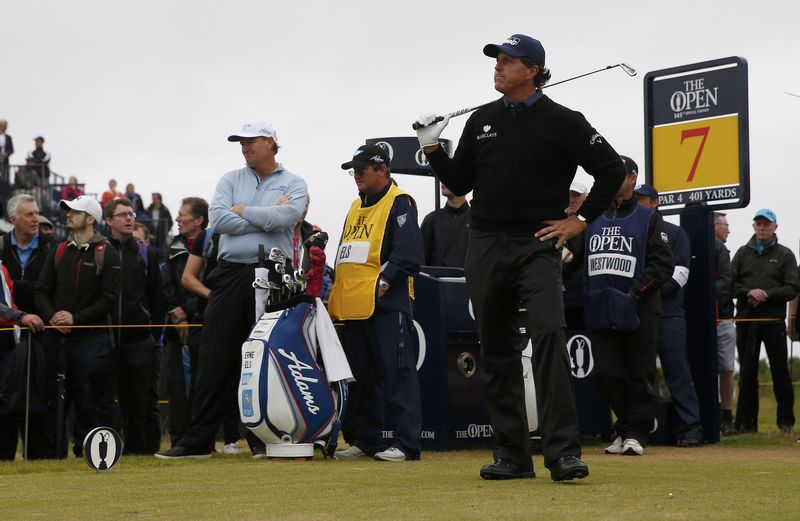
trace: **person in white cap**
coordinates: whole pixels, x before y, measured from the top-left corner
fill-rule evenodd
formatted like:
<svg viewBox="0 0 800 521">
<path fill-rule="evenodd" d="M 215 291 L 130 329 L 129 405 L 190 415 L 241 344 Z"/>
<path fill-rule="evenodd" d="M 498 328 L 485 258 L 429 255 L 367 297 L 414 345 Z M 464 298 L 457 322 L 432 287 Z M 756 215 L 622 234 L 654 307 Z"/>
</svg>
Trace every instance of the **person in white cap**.
<svg viewBox="0 0 800 521">
<path fill-rule="evenodd" d="M 209 218 L 219 236 L 218 264 L 207 280 L 211 292 L 206 307 L 199 361 L 199 369 L 192 399 L 192 417 L 189 426 L 177 444 L 170 449 L 154 454 L 159 459 L 211 457 L 215 433 L 231 397 L 226 394 L 239 379 L 241 366 L 241 346 L 252 329 L 255 313 L 255 296 L 252 284 L 259 259 L 258 249 L 261 244 L 266 252 L 275 247 L 287 254 L 292 253 L 294 227 L 304 210 L 308 192 L 305 180 L 282 167 L 275 158 L 279 148 L 277 135 L 272 125 L 263 121 L 245 122 L 240 131 L 229 136 L 227 141 L 240 143 L 246 166 L 224 174 L 218 183 L 209 210 Z M 265 444 L 249 432 L 247 438 L 254 457 L 265 456 Z"/>
<path fill-rule="evenodd" d="M 69 234 L 67 239 L 51 249 L 40 274 L 39 285 L 35 292 L 35 303 L 44 321 L 59 328 L 45 331 L 44 345 L 49 369 L 66 372 L 66 411 L 70 403 L 74 403 L 76 415 L 73 431 L 73 453 L 79 457 L 82 453 L 82 443 L 89 429 L 99 425 L 110 425 L 113 395 L 108 378 L 111 354 L 110 332 L 107 326 L 111 324 L 111 313 L 117 308 L 121 287 L 120 255 L 95 228 L 102 218 L 101 206 L 92 196 L 82 195 L 70 201 L 60 200 L 60 208 L 67 210 L 66 223 Z M 54 457 L 66 457 L 65 430 L 65 418 L 52 410 L 49 425 Z M 56 379 L 56 374 L 51 374 L 49 378 Z M 74 328 L 73 326 L 91 326 L 99 326 Z"/>
<path fill-rule="evenodd" d="M 568 291 L 581 291 L 583 286 L 583 266 L 584 236 L 583 231 L 577 235 L 567 240 L 562 249 L 562 278 L 564 289 Z M 569 204 L 565 211 L 566 216 L 571 216 L 577 214 L 588 194 L 588 189 L 584 184 L 577 182 L 572 182 L 569 191 Z"/>
</svg>

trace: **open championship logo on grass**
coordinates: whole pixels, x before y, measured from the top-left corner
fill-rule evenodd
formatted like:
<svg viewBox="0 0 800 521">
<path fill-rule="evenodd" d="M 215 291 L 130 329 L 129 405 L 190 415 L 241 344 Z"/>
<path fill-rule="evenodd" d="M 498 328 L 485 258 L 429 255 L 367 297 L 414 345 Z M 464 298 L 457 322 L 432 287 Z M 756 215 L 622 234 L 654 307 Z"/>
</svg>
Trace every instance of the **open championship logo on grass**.
<svg viewBox="0 0 800 521">
<path fill-rule="evenodd" d="M 123 451 L 123 445 L 120 435 L 114 430 L 107 427 L 97 427 L 89 432 L 84 440 L 84 458 L 87 464 L 93 469 L 99 472 L 103 472 L 111 469 L 118 463 Z"/>
</svg>

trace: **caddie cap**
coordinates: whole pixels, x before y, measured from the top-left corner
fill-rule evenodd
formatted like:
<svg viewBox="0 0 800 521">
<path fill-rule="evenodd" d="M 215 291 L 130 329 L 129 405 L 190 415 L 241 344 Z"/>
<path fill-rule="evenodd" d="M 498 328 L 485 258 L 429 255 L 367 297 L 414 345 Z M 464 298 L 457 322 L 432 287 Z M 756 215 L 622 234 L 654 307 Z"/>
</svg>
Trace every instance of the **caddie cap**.
<svg viewBox="0 0 800 521">
<path fill-rule="evenodd" d="M 488 57 L 496 58 L 500 52 L 513 57 L 526 57 L 530 59 L 541 68 L 545 68 L 545 51 L 541 43 L 537 40 L 529 36 L 522 34 L 514 34 L 501 44 L 487 44 L 483 49 L 483 53 Z"/>
<path fill-rule="evenodd" d="M 239 142 L 243 138 L 267 137 L 272 139 L 278 144 L 277 134 L 272 125 L 264 121 L 248 121 L 243 124 L 241 130 L 227 137 L 229 142 Z"/>
<path fill-rule="evenodd" d="M 642 184 L 637 188 L 635 190 L 635 194 L 641 196 L 648 197 L 652 199 L 658 199 L 658 192 L 655 188 L 651 186 L 646 184 Z"/>
<path fill-rule="evenodd" d="M 772 210 L 764 208 L 757 211 L 753 219 L 764 218 L 776 224 L 777 220 L 776 214 Z"/>
<path fill-rule="evenodd" d="M 351 161 L 342 164 L 341 167 L 344 171 L 356 167 L 364 167 L 370 165 L 385 165 L 389 166 L 390 162 L 390 158 L 387 151 L 382 147 L 375 145 L 361 145 L 355 152 Z"/>
<path fill-rule="evenodd" d="M 98 224 L 102 222 L 102 210 L 98 201 L 93 197 L 86 195 L 81 195 L 70 201 L 66 200 L 61 200 L 59 204 L 60 207 L 65 210 L 72 210 L 84 212 L 92 216 Z"/>
</svg>

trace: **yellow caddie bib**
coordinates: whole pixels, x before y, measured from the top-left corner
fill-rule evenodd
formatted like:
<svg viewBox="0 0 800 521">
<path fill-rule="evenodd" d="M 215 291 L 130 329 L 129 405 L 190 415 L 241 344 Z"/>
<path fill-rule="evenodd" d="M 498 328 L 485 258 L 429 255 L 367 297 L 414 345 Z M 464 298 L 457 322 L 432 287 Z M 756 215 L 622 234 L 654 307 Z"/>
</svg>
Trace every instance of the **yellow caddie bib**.
<svg viewBox="0 0 800 521">
<path fill-rule="evenodd" d="M 374 313 L 377 283 L 380 273 L 380 254 L 390 211 L 397 196 L 408 194 L 393 184 L 386 195 L 376 204 L 365 208 L 361 208 L 361 200 L 357 198 L 352 204 L 346 219 L 335 262 L 335 281 L 329 298 L 328 311 L 333 319 L 344 320 L 368 319 Z M 409 287 L 413 299 L 413 282 L 409 282 Z"/>
</svg>

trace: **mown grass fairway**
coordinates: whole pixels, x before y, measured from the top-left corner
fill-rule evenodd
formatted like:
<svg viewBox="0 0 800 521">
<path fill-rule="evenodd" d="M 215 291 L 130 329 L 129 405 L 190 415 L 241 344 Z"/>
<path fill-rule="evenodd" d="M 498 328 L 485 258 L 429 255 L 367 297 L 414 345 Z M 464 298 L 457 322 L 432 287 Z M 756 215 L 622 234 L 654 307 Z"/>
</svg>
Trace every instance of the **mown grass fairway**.
<svg viewBox="0 0 800 521">
<path fill-rule="evenodd" d="M 585 457 L 592 474 L 585 480 L 566 484 L 552 483 L 538 456 L 535 460 L 537 479 L 487 483 L 478 477 L 478 468 L 490 459 L 489 451 L 425 453 L 422 461 L 398 464 L 365 460 L 304 462 L 253 460 L 248 456 L 216 456 L 210 460 L 162 462 L 148 457 L 124 457 L 113 471 L 98 475 L 79 460 L 7 463 L 0 465 L 0 520 L 101 520 L 150 519 L 193 520 L 476 519 L 613 520 L 785 520 L 800 519 L 800 447 L 794 436 L 775 433 L 740 436 L 720 444 L 694 449 L 650 447 L 644 457 L 606 456 L 599 445 L 585 448 Z"/>
</svg>

